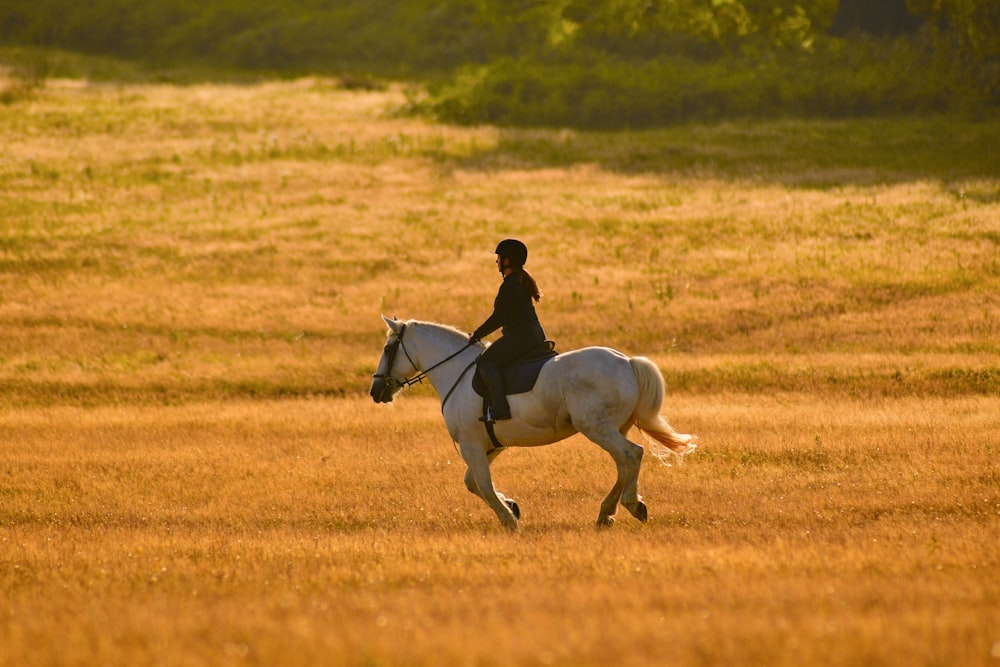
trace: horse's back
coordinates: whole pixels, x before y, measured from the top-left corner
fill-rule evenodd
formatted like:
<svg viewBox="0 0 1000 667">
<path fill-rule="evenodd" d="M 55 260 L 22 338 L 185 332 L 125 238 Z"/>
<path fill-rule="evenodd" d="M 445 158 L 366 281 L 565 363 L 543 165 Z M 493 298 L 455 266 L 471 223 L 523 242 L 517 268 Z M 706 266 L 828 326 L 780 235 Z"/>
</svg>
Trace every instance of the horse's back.
<svg viewBox="0 0 1000 667">
<path fill-rule="evenodd" d="M 578 367 L 595 370 L 610 369 L 625 369 L 630 368 L 629 357 L 622 353 L 612 348 L 597 346 L 592 346 L 578 349 L 559 354 L 552 360 L 566 367 Z"/>
<path fill-rule="evenodd" d="M 537 405 L 545 410 L 559 412 L 578 430 L 593 429 L 597 423 L 604 428 L 617 429 L 631 418 L 637 404 L 640 393 L 640 387 L 629 357 L 619 351 L 605 347 L 588 347 L 562 353 L 544 367 L 533 392 Z"/>
<path fill-rule="evenodd" d="M 556 388 L 561 396 L 579 392 L 590 392 L 606 389 L 618 394 L 632 390 L 635 385 L 635 376 L 628 356 L 611 348 L 594 346 L 582 348 L 559 354 L 552 361 L 543 367 L 536 386 L 541 385 L 543 391 L 551 391 Z"/>
</svg>

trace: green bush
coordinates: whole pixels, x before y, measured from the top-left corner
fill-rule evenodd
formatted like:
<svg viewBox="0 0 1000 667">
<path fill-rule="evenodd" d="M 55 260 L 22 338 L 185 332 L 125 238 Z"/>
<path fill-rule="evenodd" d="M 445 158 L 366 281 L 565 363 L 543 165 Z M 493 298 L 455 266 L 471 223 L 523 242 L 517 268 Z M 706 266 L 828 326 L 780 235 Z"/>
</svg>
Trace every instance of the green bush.
<svg viewBox="0 0 1000 667">
<path fill-rule="evenodd" d="M 786 115 L 832 118 L 947 111 L 955 108 L 952 80 L 934 70 L 931 54 L 908 41 L 844 40 L 818 40 L 812 52 L 775 51 L 755 58 L 743 55 L 723 56 L 707 62 L 681 57 L 664 57 L 637 62 L 618 59 L 596 52 L 497 60 L 487 66 L 465 70 L 451 80 L 433 85 L 423 105 L 430 113 L 451 122 L 586 127 L 592 128 L 647 127 L 687 120 Z"/>
</svg>

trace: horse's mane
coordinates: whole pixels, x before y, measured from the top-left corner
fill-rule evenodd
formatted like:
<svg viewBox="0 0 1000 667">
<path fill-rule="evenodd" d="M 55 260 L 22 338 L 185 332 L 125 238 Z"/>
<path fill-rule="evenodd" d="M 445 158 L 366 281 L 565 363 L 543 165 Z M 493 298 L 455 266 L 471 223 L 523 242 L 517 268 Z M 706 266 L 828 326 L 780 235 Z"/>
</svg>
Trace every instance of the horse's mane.
<svg viewBox="0 0 1000 667">
<path fill-rule="evenodd" d="M 413 326 L 423 326 L 436 329 L 455 337 L 467 341 L 470 335 L 453 326 L 445 324 L 426 321 L 410 320 L 408 325 Z"/>
</svg>

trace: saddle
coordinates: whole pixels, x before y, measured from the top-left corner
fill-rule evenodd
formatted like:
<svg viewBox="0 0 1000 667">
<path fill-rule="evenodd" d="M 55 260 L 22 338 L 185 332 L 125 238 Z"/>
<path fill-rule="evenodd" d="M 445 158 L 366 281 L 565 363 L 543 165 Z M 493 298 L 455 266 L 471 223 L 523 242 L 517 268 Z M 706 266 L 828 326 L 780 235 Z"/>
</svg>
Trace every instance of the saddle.
<svg viewBox="0 0 1000 667">
<path fill-rule="evenodd" d="M 557 355 L 554 341 L 546 340 L 542 345 L 529 352 L 528 356 L 502 369 L 506 394 L 510 395 L 528 392 L 532 390 L 543 366 Z M 485 398 L 486 394 L 485 385 L 477 372 L 473 378 L 472 386 L 477 395 Z"/>
</svg>

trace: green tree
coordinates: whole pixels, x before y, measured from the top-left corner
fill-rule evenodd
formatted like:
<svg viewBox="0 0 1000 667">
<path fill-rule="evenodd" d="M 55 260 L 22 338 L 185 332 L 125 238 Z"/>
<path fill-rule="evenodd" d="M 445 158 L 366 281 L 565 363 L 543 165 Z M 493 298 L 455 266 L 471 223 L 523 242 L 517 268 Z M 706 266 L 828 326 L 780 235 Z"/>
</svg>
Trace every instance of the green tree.
<svg viewBox="0 0 1000 667">
<path fill-rule="evenodd" d="M 678 45 L 689 47 L 694 39 L 711 55 L 734 51 L 746 45 L 808 47 L 815 33 L 829 25 L 836 10 L 837 0 L 567 0 L 561 16 L 579 26 L 582 40 L 599 49 L 614 52 L 639 52 L 647 56 L 671 52 Z M 629 49 L 628 44 L 641 46 Z"/>
<path fill-rule="evenodd" d="M 936 68 L 939 74 L 950 78 L 955 93 L 967 109 L 979 109 L 1000 106 L 1000 3 L 995 0 L 908 0 L 912 13 L 929 18 L 936 55 Z"/>
</svg>

